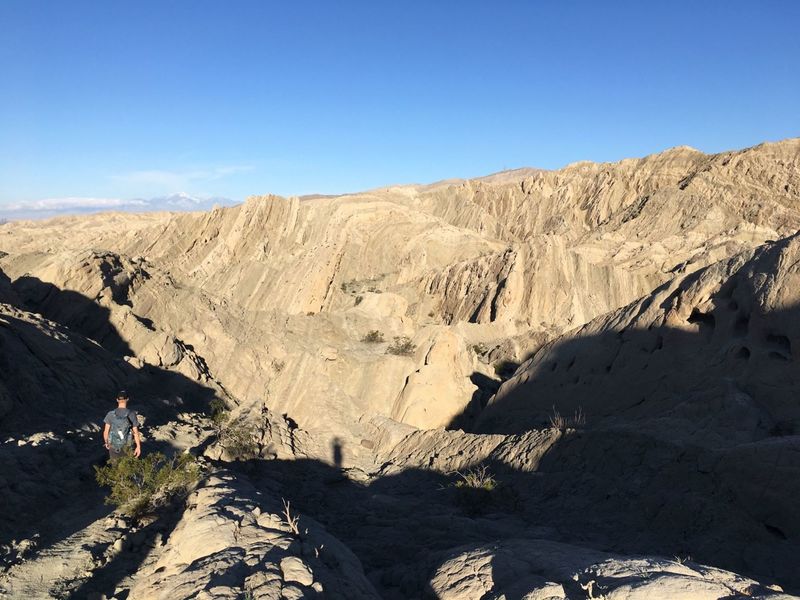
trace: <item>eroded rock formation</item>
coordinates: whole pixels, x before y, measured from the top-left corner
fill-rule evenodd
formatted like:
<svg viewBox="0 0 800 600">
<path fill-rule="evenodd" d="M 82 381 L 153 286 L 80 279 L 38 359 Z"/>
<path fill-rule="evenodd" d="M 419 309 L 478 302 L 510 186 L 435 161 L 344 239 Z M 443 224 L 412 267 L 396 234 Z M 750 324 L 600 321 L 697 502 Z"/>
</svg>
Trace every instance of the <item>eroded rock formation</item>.
<svg viewBox="0 0 800 600">
<path fill-rule="evenodd" d="M 780 597 L 778 585 L 800 592 L 796 569 L 800 531 L 794 499 L 800 494 L 798 371 L 800 280 L 800 139 L 708 156 L 687 147 L 613 164 L 578 163 L 557 171 L 522 170 L 474 180 L 387 188 L 346 196 L 305 198 L 253 197 L 240 206 L 192 214 L 106 215 L 0 225 L 0 436 L 3 458 L 0 487 L 10 509 L 0 523 L 6 571 L 0 578 L 0 594 L 155 597 L 350 597 L 417 598 L 546 597 Z M 154 524 L 118 524 L 101 507 L 90 466 L 102 458 L 97 425 L 117 388 L 130 388 L 146 421 L 145 448 L 200 454 L 209 475 L 187 501 Z M 238 462 L 220 444 L 206 410 L 212 397 L 226 401 L 237 421 L 252 426 L 258 451 Z M 309 531 L 294 532 L 281 515 L 281 498 L 290 500 Z M 477 468 L 490 479 L 472 486 Z"/>
</svg>

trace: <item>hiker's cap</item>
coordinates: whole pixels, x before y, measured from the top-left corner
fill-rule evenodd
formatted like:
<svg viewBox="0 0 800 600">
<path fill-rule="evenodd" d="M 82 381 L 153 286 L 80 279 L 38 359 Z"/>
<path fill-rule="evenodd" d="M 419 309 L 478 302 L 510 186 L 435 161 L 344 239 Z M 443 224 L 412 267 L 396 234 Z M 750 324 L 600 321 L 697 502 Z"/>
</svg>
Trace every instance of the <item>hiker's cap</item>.
<svg viewBox="0 0 800 600">
<path fill-rule="evenodd" d="M 123 390 L 120 390 L 117 395 L 117 399 L 123 399 L 127 400 L 129 397 L 127 391 Z"/>
</svg>

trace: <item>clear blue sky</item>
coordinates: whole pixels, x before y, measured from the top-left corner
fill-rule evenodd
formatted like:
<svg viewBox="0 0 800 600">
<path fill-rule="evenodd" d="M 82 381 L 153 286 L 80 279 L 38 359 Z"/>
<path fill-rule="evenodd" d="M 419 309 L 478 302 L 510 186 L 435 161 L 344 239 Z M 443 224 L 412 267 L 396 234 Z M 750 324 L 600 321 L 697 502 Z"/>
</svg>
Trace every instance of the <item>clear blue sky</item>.
<svg viewBox="0 0 800 600">
<path fill-rule="evenodd" d="M 793 0 L 678 2 L 608 1 L 319 1 L 68 1 L 2 0 L 0 10 L 0 204 L 60 197 L 126 198 L 156 196 L 180 191 L 240 199 L 255 193 L 303 194 L 354 191 L 389 184 L 474 176 L 520 166 L 555 168 L 576 160 L 615 160 L 685 144 L 710 152 L 800 135 L 800 2 Z"/>
</svg>

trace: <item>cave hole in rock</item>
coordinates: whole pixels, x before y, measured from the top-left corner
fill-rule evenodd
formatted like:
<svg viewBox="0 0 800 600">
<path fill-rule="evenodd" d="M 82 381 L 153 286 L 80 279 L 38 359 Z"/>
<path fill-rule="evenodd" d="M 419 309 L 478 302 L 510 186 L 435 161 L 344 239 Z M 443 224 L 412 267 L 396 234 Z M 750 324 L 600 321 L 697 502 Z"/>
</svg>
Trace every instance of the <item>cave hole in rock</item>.
<svg viewBox="0 0 800 600">
<path fill-rule="evenodd" d="M 778 538 L 783 540 L 787 540 L 788 538 L 785 532 L 781 529 L 775 526 L 765 523 L 764 526 L 769 533 Z"/>
<path fill-rule="evenodd" d="M 749 327 L 749 316 L 745 315 L 742 315 L 735 321 L 734 326 L 734 334 L 739 336 L 743 336 L 747 334 Z"/>
<path fill-rule="evenodd" d="M 766 343 L 773 349 L 791 356 L 791 343 L 788 337 L 784 335 L 774 334 L 771 333 L 766 336 Z"/>
<path fill-rule="evenodd" d="M 688 319 L 689 323 L 698 325 L 699 332 L 706 340 L 710 339 L 713 334 L 715 326 L 715 318 L 712 314 L 703 312 L 696 308 L 694 308 L 691 313 Z"/>
</svg>

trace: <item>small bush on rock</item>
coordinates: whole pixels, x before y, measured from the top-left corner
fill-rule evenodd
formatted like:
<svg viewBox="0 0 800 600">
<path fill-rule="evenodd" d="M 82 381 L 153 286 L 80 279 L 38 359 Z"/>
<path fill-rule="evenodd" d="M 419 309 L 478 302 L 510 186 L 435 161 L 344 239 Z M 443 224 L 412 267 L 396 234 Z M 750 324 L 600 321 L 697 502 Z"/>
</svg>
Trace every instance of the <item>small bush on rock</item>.
<svg viewBox="0 0 800 600">
<path fill-rule="evenodd" d="M 409 356 L 413 355 L 416 349 L 410 338 L 403 336 L 396 336 L 391 345 L 387 348 L 386 353 L 401 356 Z"/>
<path fill-rule="evenodd" d="M 211 419 L 217 439 L 220 445 L 231 459 L 238 460 L 253 458 L 259 455 L 258 432 L 256 427 L 248 423 L 244 417 L 233 420 L 225 402 L 219 399 L 213 399 L 209 405 Z"/>
<path fill-rule="evenodd" d="M 377 330 L 373 330 L 368 333 L 362 338 L 362 342 L 367 343 L 380 343 L 384 342 L 384 337 L 383 333 Z"/>
<path fill-rule="evenodd" d="M 470 470 L 465 473 L 457 472 L 459 479 L 452 484 L 456 491 L 456 501 L 465 513 L 472 516 L 493 512 L 511 512 L 519 509 L 519 499 L 517 494 L 512 488 L 497 481 L 485 465 Z"/>
<path fill-rule="evenodd" d="M 465 473 L 457 472 L 460 478 L 455 484 L 455 487 L 460 488 L 482 489 L 488 491 L 494 490 L 497 486 L 497 482 L 489 471 L 487 466 L 483 466 L 472 469 Z"/>
<path fill-rule="evenodd" d="M 234 460 L 243 460 L 253 458 L 259 456 L 258 436 L 256 428 L 248 423 L 242 418 L 229 422 L 221 431 L 219 435 L 219 441 L 221 445 L 230 458 Z"/>
<path fill-rule="evenodd" d="M 550 417 L 550 424 L 552 428 L 563 432 L 569 429 L 576 429 L 582 427 L 586 424 L 586 417 L 582 410 L 582 406 L 577 408 L 572 416 L 563 416 L 554 406 L 552 407 L 553 413 Z"/>
<path fill-rule="evenodd" d="M 183 496 L 200 477 L 200 468 L 194 457 L 188 454 L 181 454 L 170 459 L 161 453 L 151 453 L 137 459 L 131 452 L 126 452 L 122 457 L 101 467 L 95 466 L 96 480 L 99 485 L 110 487 L 110 493 L 105 500 L 107 504 L 113 504 L 130 516 L 137 517 L 156 510 L 174 498 Z"/>
<path fill-rule="evenodd" d="M 212 421 L 216 427 L 223 425 L 228 419 L 229 414 L 227 405 L 221 398 L 214 398 L 209 404 L 208 410 Z"/>
</svg>

